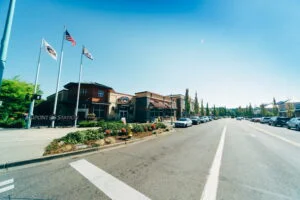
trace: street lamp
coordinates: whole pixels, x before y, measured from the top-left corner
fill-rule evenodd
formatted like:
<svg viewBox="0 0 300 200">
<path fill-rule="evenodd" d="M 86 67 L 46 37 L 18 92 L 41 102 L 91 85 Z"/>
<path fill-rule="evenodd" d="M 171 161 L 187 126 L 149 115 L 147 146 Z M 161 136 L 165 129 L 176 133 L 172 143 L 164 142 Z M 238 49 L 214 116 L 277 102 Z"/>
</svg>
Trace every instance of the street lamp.
<svg viewBox="0 0 300 200">
<path fill-rule="evenodd" d="M 172 107 L 173 104 L 172 93 L 170 97 L 171 99 L 171 125 L 173 125 L 173 119 L 174 115 L 173 106 Z"/>
</svg>

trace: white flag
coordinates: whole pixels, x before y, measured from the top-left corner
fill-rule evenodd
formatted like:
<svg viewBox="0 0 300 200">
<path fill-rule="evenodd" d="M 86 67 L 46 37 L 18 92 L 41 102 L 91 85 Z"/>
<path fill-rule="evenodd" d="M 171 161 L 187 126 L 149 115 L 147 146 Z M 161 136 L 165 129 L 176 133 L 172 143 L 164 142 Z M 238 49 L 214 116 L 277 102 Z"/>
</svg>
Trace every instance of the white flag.
<svg viewBox="0 0 300 200">
<path fill-rule="evenodd" d="M 53 47 L 45 40 L 43 38 L 43 44 L 47 53 L 54 59 L 57 60 L 57 54 Z"/>
<path fill-rule="evenodd" d="M 86 49 L 88 48 L 83 47 L 83 49 L 82 53 L 88 58 L 92 60 L 93 60 L 93 57 L 91 53 L 88 53 L 90 52 Z"/>
</svg>

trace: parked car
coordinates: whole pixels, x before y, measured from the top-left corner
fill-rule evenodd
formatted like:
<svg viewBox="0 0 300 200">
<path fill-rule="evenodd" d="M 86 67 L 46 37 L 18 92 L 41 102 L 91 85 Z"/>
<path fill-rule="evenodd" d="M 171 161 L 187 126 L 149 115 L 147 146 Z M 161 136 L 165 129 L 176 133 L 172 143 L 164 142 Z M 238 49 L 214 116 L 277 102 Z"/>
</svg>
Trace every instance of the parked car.
<svg viewBox="0 0 300 200">
<path fill-rule="evenodd" d="M 269 125 L 276 126 L 286 126 L 287 121 L 291 120 L 289 119 L 291 118 L 283 117 L 272 117 L 269 122 Z"/>
<path fill-rule="evenodd" d="M 243 117 L 237 117 L 236 120 L 243 120 Z"/>
<path fill-rule="evenodd" d="M 199 117 L 198 116 L 194 116 L 190 118 L 192 121 L 193 125 L 197 125 L 201 123 L 201 121 Z"/>
<path fill-rule="evenodd" d="M 192 126 L 192 120 L 188 118 L 180 118 L 179 120 L 175 122 L 175 127 L 186 127 L 184 128 L 191 126 Z"/>
<path fill-rule="evenodd" d="M 291 119 L 287 122 L 287 128 L 289 129 L 293 128 L 299 131 L 300 131 L 300 117 L 296 118 L 298 117 L 296 117 Z"/>
<path fill-rule="evenodd" d="M 213 119 L 213 117 L 212 116 L 208 116 L 209 121 L 212 121 Z"/>
<path fill-rule="evenodd" d="M 253 118 L 250 120 L 253 122 L 261 122 L 261 118 L 257 117 Z"/>
<path fill-rule="evenodd" d="M 201 117 L 200 118 L 200 122 L 203 123 L 207 122 L 206 118 L 203 116 Z"/>
<path fill-rule="evenodd" d="M 264 124 L 268 124 L 271 118 L 269 117 L 262 117 L 260 123 Z"/>
<path fill-rule="evenodd" d="M 204 118 L 205 122 L 209 122 L 210 121 L 209 118 L 210 117 L 204 116 Z"/>
</svg>

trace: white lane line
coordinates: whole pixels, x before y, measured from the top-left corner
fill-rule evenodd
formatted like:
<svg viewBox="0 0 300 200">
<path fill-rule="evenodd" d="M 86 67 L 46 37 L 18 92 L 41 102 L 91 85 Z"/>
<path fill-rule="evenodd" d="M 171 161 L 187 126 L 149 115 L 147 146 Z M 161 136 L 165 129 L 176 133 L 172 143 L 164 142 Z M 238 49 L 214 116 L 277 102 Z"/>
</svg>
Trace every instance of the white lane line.
<svg viewBox="0 0 300 200">
<path fill-rule="evenodd" d="M 9 186 L 1 188 L 0 189 L 0 193 L 1 193 L 14 189 L 14 185 L 9 185 Z"/>
<path fill-rule="evenodd" d="M 297 147 L 300 147 L 300 143 L 295 142 L 285 138 L 285 137 L 280 136 L 272 133 L 263 129 L 256 127 L 253 126 L 248 124 L 249 126 L 261 132 L 274 137 L 290 144 Z"/>
<path fill-rule="evenodd" d="M 104 192 L 107 196 L 114 200 L 150 200 L 150 199 L 141 193 L 134 189 L 129 186 L 123 182 L 114 177 L 101 169 L 90 163 L 84 159 L 83 159 L 70 163 L 71 166 L 92 183 L 99 189 Z"/>
<path fill-rule="evenodd" d="M 223 129 L 223 131 L 220 140 L 214 159 L 211 167 L 209 173 L 204 189 L 201 196 L 201 200 L 215 200 L 217 196 L 218 185 L 219 181 L 219 175 L 221 164 L 225 139 L 225 134 L 227 129 L 226 125 Z"/>
<path fill-rule="evenodd" d="M 14 179 L 10 179 L 0 182 L 0 187 L 2 187 L 2 186 L 10 184 L 14 182 Z"/>
</svg>

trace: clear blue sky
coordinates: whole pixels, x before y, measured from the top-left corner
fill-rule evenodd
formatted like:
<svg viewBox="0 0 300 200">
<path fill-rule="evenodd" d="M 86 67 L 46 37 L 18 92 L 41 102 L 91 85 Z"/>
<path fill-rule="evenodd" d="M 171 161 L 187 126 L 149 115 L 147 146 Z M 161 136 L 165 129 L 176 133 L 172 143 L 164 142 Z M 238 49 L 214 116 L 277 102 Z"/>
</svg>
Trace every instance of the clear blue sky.
<svg viewBox="0 0 300 200">
<path fill-rule="evenodd" d="M 211 105 L 232 107 L 240 105 L 244 106 L 250 102 L 255 105 L 271 102 L 273 97 L 279 100 L 292 97 L 300 99 L 300 79 L 299 75 L 300 63 L 300 0 L 253 0 L 249 1 L 231 0 L 104 0 L 98 1 L 94 0 L 17 0 L 16 9 L 4 78 L 10 78 L 19 74 L 23 80 L 33 82 L 36 68 L 38 52 L 42 36 L 60 53 L 63 25 L 66 25 L 69 32 L 77 42 L 77 46 L 73 48 L 69 42 L 65 43 L 63 67 L 62 71 L 61 86 L 69 82 L 78 80 L 81 45 L 85 45 L 94 56 L 94 62 L 84 58 L 84 69 L 83 80 L 87 82 L 94 81 L 113 87 L 116 91 L 131 94 L 141 91 L 147 90 L 163 94 L 179 93 L 183 94 L 188 87 L 192 96 L 198 90 L 198 96 Z M 41 62 L 40 84 L 45 97 L 55 92 L 55 88 L 58 68 L 58 63 L 43 52 Z M 2 36 L 8 5 L 8 0 L 0 2 L 0 32 Z"/>
</svg>

